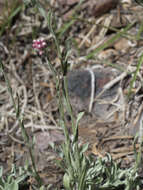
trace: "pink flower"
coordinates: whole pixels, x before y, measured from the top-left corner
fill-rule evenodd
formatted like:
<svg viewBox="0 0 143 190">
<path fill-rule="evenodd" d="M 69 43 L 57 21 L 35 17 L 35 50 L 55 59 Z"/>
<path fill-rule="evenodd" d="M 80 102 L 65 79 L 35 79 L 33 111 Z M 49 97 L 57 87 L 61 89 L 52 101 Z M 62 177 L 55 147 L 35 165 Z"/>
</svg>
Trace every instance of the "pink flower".
<svg viewBox="0 0 143 190">
<path fill-rule="evenodd" d="M 35 40 L 33 40 L 32 48 L 33 47 L 37 52 L 38 50 L 39 55 L 42 55 L 43 53 L 43 49 L 45 48 L 46 44 L 45 40 L 43 39 L 45 38 L 39 38 Z"/>
</svg>

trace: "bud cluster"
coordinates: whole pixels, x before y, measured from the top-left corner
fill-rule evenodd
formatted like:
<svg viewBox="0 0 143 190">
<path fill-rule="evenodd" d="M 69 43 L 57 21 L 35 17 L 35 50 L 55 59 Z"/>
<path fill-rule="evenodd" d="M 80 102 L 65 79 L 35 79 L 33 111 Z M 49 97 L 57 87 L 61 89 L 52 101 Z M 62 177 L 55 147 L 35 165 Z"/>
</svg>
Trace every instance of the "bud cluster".
<svg viewBox="0 0 143 190">
<path fill-rule="evenodd" d="M 43 39 L 45 38 L 41 38 L 33 40 L 33 42 L 32 47 L 36 50 L 38 51 L 39 55 L 42 55 L 43 53 L 43 49 L 45 48 L 46 44 L 45 40 Z"/>
</svg>

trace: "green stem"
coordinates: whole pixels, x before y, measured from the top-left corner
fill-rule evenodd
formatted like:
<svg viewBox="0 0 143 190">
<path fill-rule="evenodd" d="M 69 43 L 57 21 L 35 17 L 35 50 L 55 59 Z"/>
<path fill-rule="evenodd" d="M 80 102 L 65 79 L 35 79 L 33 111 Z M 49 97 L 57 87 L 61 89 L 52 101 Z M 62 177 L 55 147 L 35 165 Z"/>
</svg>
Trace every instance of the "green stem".
<svg viewBox="0 0 143 190">
<path fill-rule="evenodd" d="M 134 74 L 132 81 L 131 79 L 130 88 L 128 93 L 128 97 L 130 97 L 135 80 L 136 82 L 137 75 L 141 66 L 143 62 L 143 54 L 142 54 L 139 59 L 136 70 Z"/>
<path fill-rule="evenodd" d="M 0 69 L 2 72 L 4 76 L 5 81 L 7 86 L 8 91 L 12 101 L 14 108 L 14 109 L 16 113 L 16 117 L 19 123 L 19 125 L 21 128 L 23 138 L 28 149 L 32 164 L 33 169 L 35 174 L 36 179 L 40 188 L 41 184 L 42 186 L 42 181 L 37 171 L 34 158 L 33 152 L 30 140 L 29 141 L 29 137 L 24 127 L 24 126 L 23 122 L 20 116 L 20 112 L 18 111 L 19 109 L 19 104 L 17 108 L 16 103 L 14 99 L 12 89 L 8 78 L 5 72 L 4 71 L 3 65 L 0 57 Z"/>
<path fill-rule="evenodd" d="M 64 85 L 65 97 L 66 101 L 67 109 L 71 117 L 72 125 L 72 131 L 74 135 L 75 127 L 75 120 L 73 114 L 72 107 L 70 103 L 68 91 L 67 81 L 67 77 L 65 75 L 64 78 Z"/>
</svg>

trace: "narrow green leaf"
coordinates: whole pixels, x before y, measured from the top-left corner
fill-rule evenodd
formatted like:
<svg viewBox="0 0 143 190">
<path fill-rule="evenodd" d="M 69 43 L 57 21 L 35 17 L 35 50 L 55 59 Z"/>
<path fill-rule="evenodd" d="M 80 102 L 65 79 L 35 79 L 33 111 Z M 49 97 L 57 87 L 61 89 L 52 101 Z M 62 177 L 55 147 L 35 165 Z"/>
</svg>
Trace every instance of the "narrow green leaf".
<svg viewBox="0 0 143 190">
<path fill-rule="evenodd" d="M 14 182 L 10 184 L 8 189 L 6 190 L 10 189 L 8 190 L 18 190 L 19 189 L 18 184 L 18 182 L 17 184 L 15 180 Z"/>
<path fill-rule="evenodd" d="M 63 179 L 63 181 L 64 187 L 68 190 L 72 189 L 70 187 L 70 179 L 68 174 L 66 173 L 65 172 Z"/>
</svg>

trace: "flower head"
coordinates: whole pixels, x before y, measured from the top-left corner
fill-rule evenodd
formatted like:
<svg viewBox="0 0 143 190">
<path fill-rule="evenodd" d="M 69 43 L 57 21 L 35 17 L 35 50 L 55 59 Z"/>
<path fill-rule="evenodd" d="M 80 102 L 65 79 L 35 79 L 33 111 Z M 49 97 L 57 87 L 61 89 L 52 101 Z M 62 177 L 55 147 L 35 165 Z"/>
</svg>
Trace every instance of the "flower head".
<svg viewBox="0 0 143 190">
<path fill-rule="evenodd" d="M 43 49 L 45 48 L 46 44 L 45 40 L 43 39 L 45 38 L 40 38 L 33 40 L 33 42 L 32 47 L 36 50 L 38 51 L 39 55 L 42 55 L 43 53 Z"/>
</svg>

